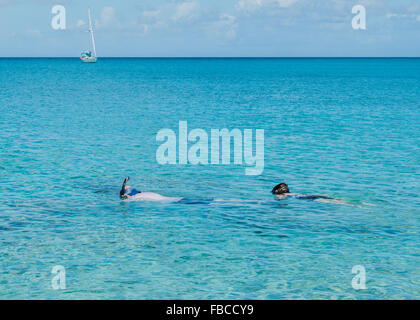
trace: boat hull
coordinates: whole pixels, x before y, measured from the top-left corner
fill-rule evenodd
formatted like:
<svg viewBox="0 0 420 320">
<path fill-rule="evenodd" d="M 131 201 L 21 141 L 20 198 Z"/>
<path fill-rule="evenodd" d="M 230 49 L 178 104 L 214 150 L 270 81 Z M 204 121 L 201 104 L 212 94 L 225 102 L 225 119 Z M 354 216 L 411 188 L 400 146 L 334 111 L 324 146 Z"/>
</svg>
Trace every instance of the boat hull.
<svg viewBox="0 0 420 320">
<path fill-rule="evenodd" d="M 80 58 L 82 62 L 87 63 L 95 63 L 97 62 L 97 58 L 95 57 L 82 57 Z"/>
</svg>

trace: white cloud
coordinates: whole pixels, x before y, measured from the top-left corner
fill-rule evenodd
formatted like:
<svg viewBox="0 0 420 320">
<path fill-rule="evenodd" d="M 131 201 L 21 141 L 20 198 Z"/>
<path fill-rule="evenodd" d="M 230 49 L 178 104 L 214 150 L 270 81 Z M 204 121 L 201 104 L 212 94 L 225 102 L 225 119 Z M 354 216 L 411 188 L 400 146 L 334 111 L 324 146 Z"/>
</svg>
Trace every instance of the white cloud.
<svg viewBox="0 0 420 320">
<path fill-rule="evenodd" d="M 101 13 L 101 22 L 105 25 L 109 25 L 114 19 L 115 21 L 115 9 L 112 7 L 104 7 Z"/>
<path fill-rule="evenodd" d="M 386 16 L 388 19 L 395 18 L 405 18 L 409 16 L 405 14 L 387 13 L 389 14 L 386 14 Z"/>
<path fill-rule="evenodd" d="M 160 12 L 160 10 L 152 10 L 146 11 L 148 10 L 144 11 L 143 11 L 142 15 L 145 17 L 150 18 L 155 18 L 159 16 Z"/>
<path fill-rule="evenodd" d="M 408 9 L 409 12 L 413 12 L 415 13 L 419 11 L 420 11 L 420 3 L 415 3 L 413 2 L 411 6 Z"/>
<path fill-rule="evenodd" d="M 279 7 L 284 8 L 292 6 L 297 0 L 279 0 L 275 1 L 277 2 Z"/>
<path fill-rule="evenodd" d="M 76 24 L 76 27 L 81 27 L 85 25 L 86 23 L 82 20 L 78 20 Z"/>
<path fill-rule="evenodd" d="M 96 21 L 97 27 L 100 28 L 107 28 L 112 26 L 115 27 L 119 27 L 119 24 L 116 18 L 115 11 L 116 10 L 112 7 L 108 6 L 103 8 L 100 15 L 100 19 Z"/>
<path fill-rule="evenodd" d="M 239 0 L 235 6 L 238 10 L 248 12 L 246 13 L 251 13 L 261 9 L 262 8 L 272 7 L 277 8 L 287 8 L 291 6 L 298 1 L 296 0 Z"/>
<path fill-rule="evenodd" d="M 391 19 L 395 18 L 396 19 L 415 19 L 416 21 L 420 21 L 420 15 L 414 14 L 403 14 L 391 13 L 387 13 L 386 16 L 387 19 Z"/>
<path fill-rule="evenodd" d="M 32 37 L 41 37 L 41 32 L 37 29 L 27 29 L 25 33 L 29 36 Z"/>
<path fill-rule="evenodd" d="M 211 23 L 207 29 L 209 35 L 215 37 L 220 38 L 224 40 L 231 40 L 236 37 L 236 32 L 238 25 L 236 17 L 232 15 L 223 13 L 219 15 L 219 19 Z"/>
<path fill-rule="evenodd" d="M 261 8 L 262 6 L 262 0 L 241 0 L 237 3 L 236 7 L 239 11 L 240 10 L 247 12 L 253 12 Z"/>
<path fill-rule="evenodd" d="M 155 8 L 143 11 L 136 23 L 139 24 L 147 24 L 147 32 L 159 29 L 171 29 L 180 31 L 184 24 L 189 25 L 192 23 L 202 24 L 202 18 L 203 18 L 200 5 L 197 1 L 186 1 L 182 2 L 167 2 Z"/>
<path fill-rule="evenodd" d="M 175 13 L 173 14 L 172 19 L 176 21 L 181 20 L 190 20 L 197 16 L 197 12 L 199 9 L 199 4 L 196 2 L 191 2 L 184 2 L 177 5 L 175 9 Z"/>
</svg>

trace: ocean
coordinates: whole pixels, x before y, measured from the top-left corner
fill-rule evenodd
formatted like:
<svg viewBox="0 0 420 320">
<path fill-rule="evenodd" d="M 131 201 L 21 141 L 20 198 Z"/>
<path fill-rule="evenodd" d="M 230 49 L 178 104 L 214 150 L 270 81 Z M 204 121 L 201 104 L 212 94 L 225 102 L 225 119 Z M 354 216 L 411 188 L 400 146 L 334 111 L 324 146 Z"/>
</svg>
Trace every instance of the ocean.
<svg viewBox="0 0 420 320">
<path fill-rule="evenodd" d="M 83 64 L 77 59 L 3 59 L 0 66 L 0 299 L 420 299 L 420 258 L 419 254 L 420 208 L 419 198 L 420 158 L 420 59 L 99 59 L 96 64 Z M 245 175 L 246 164 L 160 164 L 156 158 L 157 149 L 163 143 L 156 140 L 157 133 L 164 128 L 178 132 L 179 121 L 187 121 L 189 130 L 200 129 L 209 134 L 214 129 L 264 130 L 264 169 L 260 175 Z M 119 192 L 124 176 L 131 176 L 130 184 L 140 190 L 154 192 L 170 197 L 183 197 L 194 201 L 173 202 L 120 201 Z M 338 200 L 322 202 L 292 198 L 277 200 L 270 192 L 275 184 L 286 181 L 291 191 L 303 194 L 321 194 Z M 65 289 L 54 288 L 54 266 L 62 266 L 65 271 Z"/>
</svg>

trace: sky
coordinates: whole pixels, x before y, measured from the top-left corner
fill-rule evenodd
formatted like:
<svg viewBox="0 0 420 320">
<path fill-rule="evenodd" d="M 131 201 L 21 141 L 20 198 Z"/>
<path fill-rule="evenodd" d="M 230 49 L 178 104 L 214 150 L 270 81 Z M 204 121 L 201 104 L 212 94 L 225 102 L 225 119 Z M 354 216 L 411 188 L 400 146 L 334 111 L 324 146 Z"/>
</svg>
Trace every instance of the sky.
<svg viewBox="0 0 420 320">
<path fill-rule="evenodd" d="M 0 57 L 78 57 L 82 51 L 89 48 L 90 44 L 87 29 L 87 8 L 91 6 L 98 57 L 344 57 L 400 56 L 420 57 L 420 0 L 118 0 L 0 0 Z M 54 5 L 63 5 L 66 11 L 66 30 L 56 30 L 52 28 L 51 21 L 55 15 L 51 12 Z M 353 15 L 352 8 L 356 5 L 363 5 L 366 10 L 366 30 L 355 30 L 352 26 Z"/>
</svg>

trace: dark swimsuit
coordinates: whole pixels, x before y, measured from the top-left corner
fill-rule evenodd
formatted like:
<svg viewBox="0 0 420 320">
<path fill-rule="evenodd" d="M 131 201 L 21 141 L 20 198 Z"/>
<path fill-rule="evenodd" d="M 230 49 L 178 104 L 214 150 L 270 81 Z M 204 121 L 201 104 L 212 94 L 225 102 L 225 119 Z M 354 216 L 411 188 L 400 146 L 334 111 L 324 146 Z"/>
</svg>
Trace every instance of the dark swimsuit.
<svg viewBox="0 0 420 320">
<path fill-rule="evenodd" d="M 300 195 L 296 196 L 292 196 L 298 199 L 312 200 L 323 199 L 333 199 L 333 198 L 325 196 L 319 195 Z"/>
</svg>

